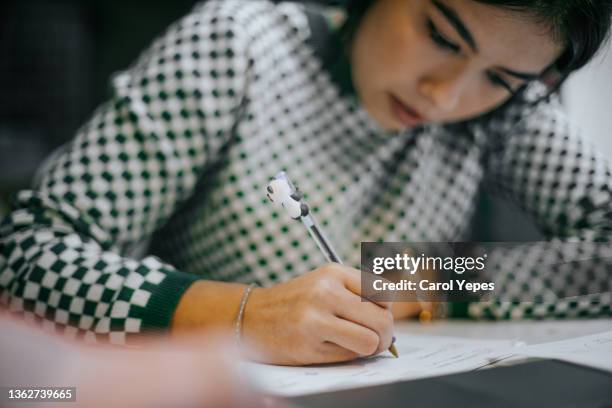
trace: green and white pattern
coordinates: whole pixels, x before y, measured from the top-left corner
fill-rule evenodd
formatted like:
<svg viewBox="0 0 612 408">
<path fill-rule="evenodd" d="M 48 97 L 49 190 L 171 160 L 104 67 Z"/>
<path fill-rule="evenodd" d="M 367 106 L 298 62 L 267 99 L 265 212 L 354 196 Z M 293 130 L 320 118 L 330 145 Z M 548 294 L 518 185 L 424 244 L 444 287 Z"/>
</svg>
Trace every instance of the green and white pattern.
<svg viewBox="0 0 612 408">
<path fill-rule="evenodd" d="M 288 171 L 347 264 L 358 266 L 360 241 L 456 241 L 466 239 L 474 213 L 476 193 L 483 185 L 515 201 L 531 214 L 551 239 L 609 242 L 612 224 L 612 180 L 609 164 L 579 139 L 554 100 L 529 109 L 517 102 L 487 121 L 452 127 L 434 125 L 402 133 L 383 132 L 351 96 L 345 96 L 316 56 L 309 42 L 310 28 L 302 6 L 293 4 L 274 5 L 264 0 L 210 0 L 169 28 L 131 68 L 112 79 L 113 95 L 45 169 L 32 191 L 21 191 L 0 230 L 0 305 L 67 336 L 123 344 L 134 334 L 167 328 L 179 298 L 194 280 L 209 279 L 273 285 L 318 267 L 325 261 L 302 225 L 277 212 L 265 197 L 265 184 L 280 170 Z M 589 297 L 541 304 L 473 303 L 467 311 L 474 317 L 549 317 L 610 315 L 610 291 Z M 538 248 L 520 256 L 525 274 L 517 273 L 513 254 L 497 257 L 497 278 L 511 291 L 551 278 L 538 273 Z M 144 257 L 135 254 L 143 245 L 150 249 Z M 594 279 L 577 271 L 573 278 Z"/>
</svg>

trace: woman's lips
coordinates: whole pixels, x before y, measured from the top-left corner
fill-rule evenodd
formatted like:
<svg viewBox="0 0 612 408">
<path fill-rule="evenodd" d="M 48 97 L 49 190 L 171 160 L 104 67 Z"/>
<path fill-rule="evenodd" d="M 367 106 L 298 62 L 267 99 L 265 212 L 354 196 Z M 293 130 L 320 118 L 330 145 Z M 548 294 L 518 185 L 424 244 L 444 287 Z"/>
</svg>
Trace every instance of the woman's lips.
<svg viewBox="0 0 612 408">
<path fill-rule="evenodd" d="M 418 112 L 410 107 L 411 106 L 406 105 L 394 95 L 390 94 L 391 104 L 391 109 L 395 117 L 403 124 L 408 127 L 414 127 L 419 125 L 425 121 L 425 118 Z"/>
</svg>

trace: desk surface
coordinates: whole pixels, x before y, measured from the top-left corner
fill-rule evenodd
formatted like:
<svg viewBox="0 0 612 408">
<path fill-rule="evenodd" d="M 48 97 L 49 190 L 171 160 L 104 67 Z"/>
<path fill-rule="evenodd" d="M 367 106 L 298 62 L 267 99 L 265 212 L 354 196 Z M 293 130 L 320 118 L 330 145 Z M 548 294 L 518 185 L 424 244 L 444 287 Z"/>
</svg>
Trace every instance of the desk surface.
<svg viewBox="0 0 612 408">
<path fill-rule="evenodd" d="M 612 330 L 612 319 L 585 319 L 581 320 L 553 320 L 531 321 L 516 321 L 482 322 L 455 320 L 434 322 L 423 324 L 416 322 L 398 322 L 395 329 L 397 333 L 405 333 L 429 335 L 439 335 L 480 339 L 497 339 L 522 341 L 528 344 L 534 344 L 561 340 L 604 332 Z"/>
</svg>

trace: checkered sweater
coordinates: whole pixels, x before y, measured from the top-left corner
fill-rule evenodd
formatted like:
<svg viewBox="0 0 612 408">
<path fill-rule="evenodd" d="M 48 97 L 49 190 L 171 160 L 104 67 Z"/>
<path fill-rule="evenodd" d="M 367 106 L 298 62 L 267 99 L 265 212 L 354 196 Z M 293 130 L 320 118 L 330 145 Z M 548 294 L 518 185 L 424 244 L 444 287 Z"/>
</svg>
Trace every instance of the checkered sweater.
<svg viewBox="0 0 612 408">
<path fill-rule="evenodd" d="M 67 146 L 47 162 L 32 190 L 19 193 L 0 230 L 0 302 L 6 309 L 69 336 L 122 344 L 135 334 L 167 328 L 180 297 L 195 280 L 206 279 L 273 285 L 317 268 L 325 261 L 303 226 L 277 211 L 265 198 L 265 185 L 279 170 L 286 170 L 302 192 L 342 257 L 351 265 L 360 265 L 360 241 L 457 241 L 466 239 L 475 210 L 475 198 L 481 185 L 516 202 L 533 217 L 552 243 L 609 241 L 612 223 L 612 182 L 610 164 L 581 142 L 554 100 L 529 109 L 517 102 L 484 120 L 457 126 L 432 125 L 400 133 L 385 132 L 367 115 L 353 95 L 346 94 L 312 49 L 310 24 L 302 6 L 294 4 L 275 5 L 265 0 L 210 0 L 170 27 L 129 69 L 112 78 L 113 97 L 100 107 Z M 495 279 L 506 293 L 544 290 L 547 286 L 574 281 L 606 286 L 611 275 L 594 277 L 586 271 L 572 271 L 571 276 L 550 276 L 540 268 L 542 248 L 527 247 L 502 254 L 489 253 L 489 262 L 496 267 Z M 473 317 L 509 318 L 610 315 L 611 291 L 594 289 L 594 295 L 534 303 L 493 301 L 469 303 L 466 312 Z"/>
</svg>

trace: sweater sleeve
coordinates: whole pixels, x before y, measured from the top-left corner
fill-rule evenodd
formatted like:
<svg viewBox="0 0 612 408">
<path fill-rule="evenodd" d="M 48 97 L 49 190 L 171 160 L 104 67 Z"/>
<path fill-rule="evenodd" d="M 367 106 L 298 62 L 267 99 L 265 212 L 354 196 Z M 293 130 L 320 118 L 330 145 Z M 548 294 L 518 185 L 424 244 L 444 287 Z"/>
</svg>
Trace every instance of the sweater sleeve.
<svg viewBox="0 0 612 408">
<path fill-rule="evenodd" d="M 490 121 L 485 137 L 495 140 L 486 160 L 486 185 L 493 192 L 518 204 L 535 222 L 546 238 L 545 242 L 524 243 L 488 251 L 487 268 L 496 287 L 495 295 L 486 302 L 476 302 L 454 309 L 456 315 L 463 311 L 469 316 L 502 319 L 531 317 L 538 318 L 591 317 L 612 315 L 612 288 L 612 179 L 610 162 L 579 137 L 577 130 L 567 119 L 558 100 L 555 98 L 536 107 L 517 104 Z"/>
<path fill-rule="evenodd" d="M 245 92 L 249 67 L 246 38 L 233 18 L 236 2 L 209 1 L 172 26 L 126 71 L 115 76 L 112 81 L 112 96 L 46 166 L 32 190 L 20 192 L 15 198 L 11 214 L 4 220 L 0 229 L 0 302 L 11 312 L 42 323 L 45 327 L 69 336 L 121 344 L 134 334 L 167 329 L 180 298 L 196 277 L 178 270 L 154 257 L 130 259 L 128 249 L 144 241 L 167 220 L 182 202 L 191 195 L 201 173 L 228 140 Z"/>
</svg>

